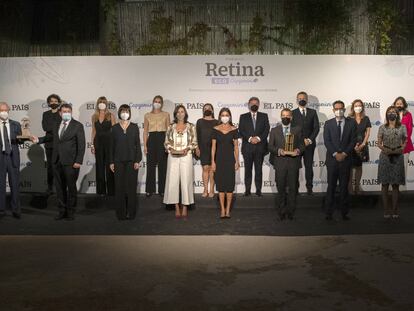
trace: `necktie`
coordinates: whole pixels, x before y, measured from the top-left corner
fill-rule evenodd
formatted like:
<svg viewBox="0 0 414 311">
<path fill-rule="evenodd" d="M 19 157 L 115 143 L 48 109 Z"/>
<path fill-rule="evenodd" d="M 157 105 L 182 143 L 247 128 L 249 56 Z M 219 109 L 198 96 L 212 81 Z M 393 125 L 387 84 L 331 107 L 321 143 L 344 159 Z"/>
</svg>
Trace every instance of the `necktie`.
<svg viewBox="0 0 414 311">
<path fill-rule="evenodd" d="M 305 111 L 307 110 L 303 109 L 302 110 L 302 116 L 305 117 L 306 117 L 306 112 Z"/>
<path fill-rule="evenodd" d="M 62 138 L 65 131 L 66 131 L 67 124 L 68 123 L 64 122 L 64 125 L 61 131 L 59 138 L 61 139 Z"/>
<path fill-rule="evenodd" d="M 288 133 L 288 127 L 284 127 L 284 136 L 285 138 Z"/>
<path fill-rule="evenodd" d="M 252 116 L 253 122 L 253 126 L 255 131 L 256 123 L 256 114 L 253 114 Z"/>
<path fill-rule="evenodd" d="M 6 126 L 6 122 L 4 120 L 3 125 L 3 137 L 5 145 L 5 153 L 8 155 L 12 154 L 11 153 L 11 148 L 8 133 L 8 131 Z"/>
<path fill-rule="evenodd" d="M 341 129 L 341 125 L 342 121 L 338 121 L 338 135 L 340 142 L 341 140 L 341 133 L 342 135 L 341 131 L 342 133 Z"/>
</svg>

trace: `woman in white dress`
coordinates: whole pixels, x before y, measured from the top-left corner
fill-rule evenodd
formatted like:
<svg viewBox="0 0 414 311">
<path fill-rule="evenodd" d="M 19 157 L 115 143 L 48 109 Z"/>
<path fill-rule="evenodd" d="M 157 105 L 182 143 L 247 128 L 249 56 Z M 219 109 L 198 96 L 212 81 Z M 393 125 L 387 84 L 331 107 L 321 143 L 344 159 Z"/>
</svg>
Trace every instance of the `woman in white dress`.
<svg viewBox="0 0 414 311">
<path fill-rule="evenodd" d="M 186 220 L 188 215 L 188 206 L 194 203 L 194 175 L 192 153 L 197 147 L 197 139 L 196 128 L 192 123 L 188 122 L 188 113 L 183 105 L 177 105 L 173 113 L 174 121 L 169 126 L 166 133 L 165 142 L 165 147 L 168 153 L 166 183 L 163 204 L 175 204 L 175 215 L 177 219 L 182 218 Z M 180 200 L 180 192 L 181 194 L 181 203 Z"/>
</svg>

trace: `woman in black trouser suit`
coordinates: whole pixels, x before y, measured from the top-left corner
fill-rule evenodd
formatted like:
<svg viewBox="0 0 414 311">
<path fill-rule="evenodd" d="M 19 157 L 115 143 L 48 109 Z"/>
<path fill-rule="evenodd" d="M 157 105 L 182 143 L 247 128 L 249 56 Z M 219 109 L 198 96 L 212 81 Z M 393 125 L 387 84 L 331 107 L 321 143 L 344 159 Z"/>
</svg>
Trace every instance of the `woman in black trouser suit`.
<svg viewBox="0 0 414 311">
<path fill-rule="evenodd" d="M 137 176 L 142 156 L 140 141 L 139 129 L 136 123 L 130 122 L 131 114 L 131 108 L 127 105 L 120 105 L 118 112 L 119 122 L 112 127 L 111 140 L 110 167 L 115 176 L 115 188 L 116 212 L 118 220 L 134 219 L 136 215 Z"/>
</svg>

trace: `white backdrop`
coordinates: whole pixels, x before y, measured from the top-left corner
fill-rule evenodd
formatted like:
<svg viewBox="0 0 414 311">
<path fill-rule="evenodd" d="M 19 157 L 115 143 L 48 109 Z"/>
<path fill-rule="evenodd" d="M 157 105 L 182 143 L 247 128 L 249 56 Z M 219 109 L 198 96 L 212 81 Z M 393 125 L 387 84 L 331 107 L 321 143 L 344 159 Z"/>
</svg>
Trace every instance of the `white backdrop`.
<svg viewBox="0 0 414 311">
<path fill-rule="evenodd" d="M 414 56 L 341 56 L 187 56 L 77 57 L 13 58 L 0 58 L 0 101 L 7 101 L 12 108 L 10 118 L 19 121 L 26 116 L 30 117 L 32 133 L 39 136 L 43 135 L 41 128 L 41 115 L 47 109 L 46 98 L 51 93 L 58 93 L 63 100 L 73 104 L 74 117 L 84 123 L 88 145 L 78 183 L 81 192 L 95 193 L 95 176 L 94 157 L 90 151 L 91 118 L 96 100 L 100 96 L 105 96 L 117 106 L 128 103 L 132 109 L 132 119 L 139 124 L 142 136 L 143 115 L 150 110 L 152 98 L 159 93 L 165 99 L 165 111 L 172 112 L 176 104 L 183 103 L 188 110 L 191 122 L 196 122 L 202 115 L 202 104 L 209 102 L 214 105 L 216 116 L 222 107 L 229 107 L 233 114 L 233 119 L 237 125 L 240 114 L 247 112 L 247 99 L 254 95 L 261 99 L 260 111 L 268 113 L 272 128 L 280 119 L 280 110 L 285 107 L 295 108 L 296 93 L 303 90 L 309 93 L 310 106 L 318 111 L 321 129 L 317 142 L 318 146 L 314 157 L 314 191 L 326 191 L 325 149 L 322 134 L 324 121 L 333 117 L 331 103 L 339 98 L 349 106 L 353 99 L 360 98 L 365 102 L 367 114 L 370 118 L 373 126 L 370 142 L 371 162 L 364 164 L 362 184 L 362 190 L 379 190 L 377 175 L 378 149 L 376 145 L 378 127 L 382 124 L 385 111 L 397 96 L 404 96 L 409 102 L 409 109 L 413 113 L 414 85 Z M 44 148 L 26 143 L 21 150 L 21 191 L 36 192 L 46 190 L 46 176 Z M 274 171 L 269 165 L 266 157 L 263 172 L 263 192 L 275 192 Z M 200 162 L 195 162 L 195 192 L 202 192 L 201 170 Z M 406 189 L 414 190 L 413 155 L 410 160 Z M 139 192 L 145 192 L 145 156 L 139 174 Z M 237 176 L 236 192 L 244 192 L 244 171 L 242 167 Z M 301 170 L 301 191 L 305 190 L 304 174 Z"/>
</svg>

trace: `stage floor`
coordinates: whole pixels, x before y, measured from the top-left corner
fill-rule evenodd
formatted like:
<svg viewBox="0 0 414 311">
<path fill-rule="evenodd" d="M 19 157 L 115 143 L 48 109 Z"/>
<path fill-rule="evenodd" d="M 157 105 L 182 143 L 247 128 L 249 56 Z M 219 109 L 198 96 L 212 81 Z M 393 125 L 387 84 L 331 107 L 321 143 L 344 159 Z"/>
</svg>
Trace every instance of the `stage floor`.
<svg viewBox="0 0 414 311">
<path fill-rule="evenodd" d="M 275 199 L 278 197 L 273 194 L 264 194 L 263 197 L 237 195 L 231 219 L 220 219 L 217 200 L 196 195 L 196 207 L 189 212 L 189 217 L 187 221 L 175 219 L 174 212 L 165 208 L 160 197 L 156 195 L 150 198 L 139 194 L 139 206 L 136 220 L 126 221 L 117 221 L 114 209 L 115 203 L 110 199 L 93 195 L 79 195 L 78 208 L 75 220 L 71 222 L 63 221 L 55 221 L 53 217 L 57 214 L 56 203 L 56 197 L 52 196 L 47 200 L 48 206 L 42 209 L 31 207 L 34 203 L 43 201 L 37 196 L 33 202 L 33 194 L 22 194 L 22 219 L 17 220 L 8 215 L 0 220 L 0 234 L 5 235 L 223 235 L 298 236 L 328 235 L 414 233 L 414 211 L 413 207 L 414 197 L 414 192 L 404 192 L 401 196 L 400 204 L 401 208 L 401 218 L 397 221 L 384 221 L 379 194 L 375 193 L 367 193 L 352 198 L 351 221 L 343 221 L 338 211 L 335 221 L 326 221 L 322 209 L 324 194 L 315 194 L 314 196 L 300 195 L 298 199 L 298 206 L 294 221 L 279 221 L 275 207 Z"/>
</svg>

